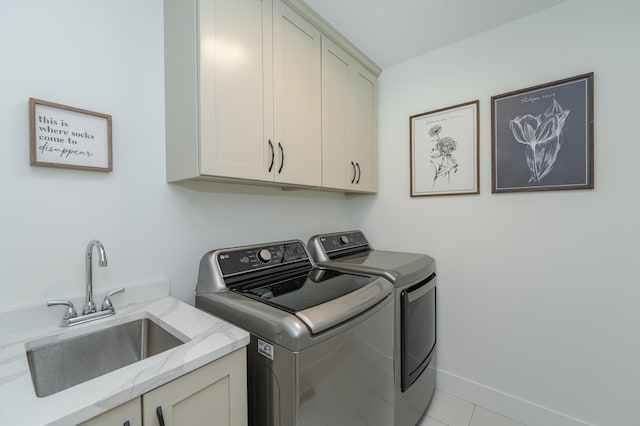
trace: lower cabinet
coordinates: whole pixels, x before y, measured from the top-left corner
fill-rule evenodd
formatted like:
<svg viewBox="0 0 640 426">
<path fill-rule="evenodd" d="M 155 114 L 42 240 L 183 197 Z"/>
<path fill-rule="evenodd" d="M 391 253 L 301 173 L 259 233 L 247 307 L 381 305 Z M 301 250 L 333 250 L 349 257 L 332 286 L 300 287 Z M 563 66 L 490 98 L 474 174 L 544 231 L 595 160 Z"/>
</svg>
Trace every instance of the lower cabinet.
<svg viewBox="0 0 640 426">
<path fill-rule="evenodd" d="M 234 426 L 247 426 L 246 357 L 246 350 L 243 348 L 174 380 L 139 397 L 90 420 L 81 425 L 94 426 L 108 425 L 113 426 L 127 425 L 127 420 L 130 426 L 156 426 L 160 425 L 171 426 L 203 426 L 207 425 Z"/>
<path fill-rule="evenodd" d="M 154 426 L 163 424 L 160 420 L 161 416 L 166 426 L 202 426 L 207 425 L 242 426 L 247 425 L 246 354 L 244 348 L 198 369 L 143 395 L 142 413 L 144 426 Z"/>
<path fill-rule="evenodd" d="M 142 397 L 138 397 L 110 410 L 79 425 L 82 426 L 142 426 L 142 418 L 141 403 Z"/>
</svg>

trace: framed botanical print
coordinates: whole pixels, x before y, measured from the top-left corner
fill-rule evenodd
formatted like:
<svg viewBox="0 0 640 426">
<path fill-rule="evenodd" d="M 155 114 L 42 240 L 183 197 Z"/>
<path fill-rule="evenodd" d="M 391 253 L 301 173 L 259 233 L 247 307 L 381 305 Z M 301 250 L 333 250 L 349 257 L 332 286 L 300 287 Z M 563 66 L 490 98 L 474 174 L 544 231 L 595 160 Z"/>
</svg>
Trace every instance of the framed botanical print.
<svg viewBox="0 0 640 426">
<path fill-rule="evenodd" d="M 491 97 L 492 113 L 492 193 L 506 192 L 581 189 L 592 189 L 594 185 L 593 90 L 593 73 L 589 73 Z"/>
<path fill-rule="evenodd" d="M 479 100 L 461 104 L 411 116 L 410 120 L 410 197 L 445 195 L 479 194 Z"/>
</svg>

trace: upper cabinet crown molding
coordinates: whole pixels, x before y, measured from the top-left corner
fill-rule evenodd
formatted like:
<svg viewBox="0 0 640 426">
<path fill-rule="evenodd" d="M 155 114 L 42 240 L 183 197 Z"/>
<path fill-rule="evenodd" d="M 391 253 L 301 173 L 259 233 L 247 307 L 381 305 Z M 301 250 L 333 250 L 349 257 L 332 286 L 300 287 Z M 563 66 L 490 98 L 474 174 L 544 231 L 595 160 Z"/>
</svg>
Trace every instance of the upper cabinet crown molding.
<svg viewBox="0 0 640 426">
<path fill-rule="evenodd" d="M 283 0 L 303 15 L 309 19 L 320 29 L 323 34 L 331 39 L 335 43 L 347 51 L 353 56 L 367 69 L 377 78 L 381 74 L 382 70 L 379 66 L 350 41 L 334 28 L 320 15 L 302 0 Z"/>
</svg>

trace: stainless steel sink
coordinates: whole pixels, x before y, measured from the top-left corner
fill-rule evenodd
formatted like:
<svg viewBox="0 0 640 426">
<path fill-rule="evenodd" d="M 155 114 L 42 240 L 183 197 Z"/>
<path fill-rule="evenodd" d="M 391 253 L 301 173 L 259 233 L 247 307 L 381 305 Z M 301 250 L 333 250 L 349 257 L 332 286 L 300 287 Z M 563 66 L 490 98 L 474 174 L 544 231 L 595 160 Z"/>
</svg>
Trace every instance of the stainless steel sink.
<svg viewBox="0 0 640 426">
<path fill-rule="evenodd" d="M 32 380 L 38 397 L 45 397 L 141 360 L 163 352 L 186 342 L 172 334 L 150 319 L 144 318 L 64 340 L 38 346 L 28 350 L 27 355 Z"/>
</svg>

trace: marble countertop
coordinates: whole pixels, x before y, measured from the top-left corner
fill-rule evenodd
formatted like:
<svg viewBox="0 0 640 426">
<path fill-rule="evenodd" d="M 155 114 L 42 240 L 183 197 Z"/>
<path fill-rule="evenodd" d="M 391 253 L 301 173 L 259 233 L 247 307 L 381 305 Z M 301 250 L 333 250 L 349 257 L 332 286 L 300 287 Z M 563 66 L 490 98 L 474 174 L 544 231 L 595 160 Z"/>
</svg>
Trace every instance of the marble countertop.
<svg viewBox="0 0 640 426">
<path fill-rule="evenodd" d="M 163 295 L 152 300 L 134 302 L 120 307 L 115 296 L 116 315 L 101 320 L 66 328 L 59 328 L 59 320 L 45 326 L 35 323 L 26 328 L 21 318 L 31 318 L 28 313 L 0 313 L 0 416 L 0 425 L 66 425 L 75 424 L 89 419 L 247 345 L 249 341 L 249 334 L 241 329 L 169 296 Z M 148 318 L 191 340 L 167 351 L 49 396 L 40 398 L 36 396 L 29 371 L 26 348 L 35 341 L 54 341 L 92 332 L 112 325 L 124 323 L 141 318 Z M 62 311 L 58 309 L 56 317 L 62 317 Z"/>
</svg>

